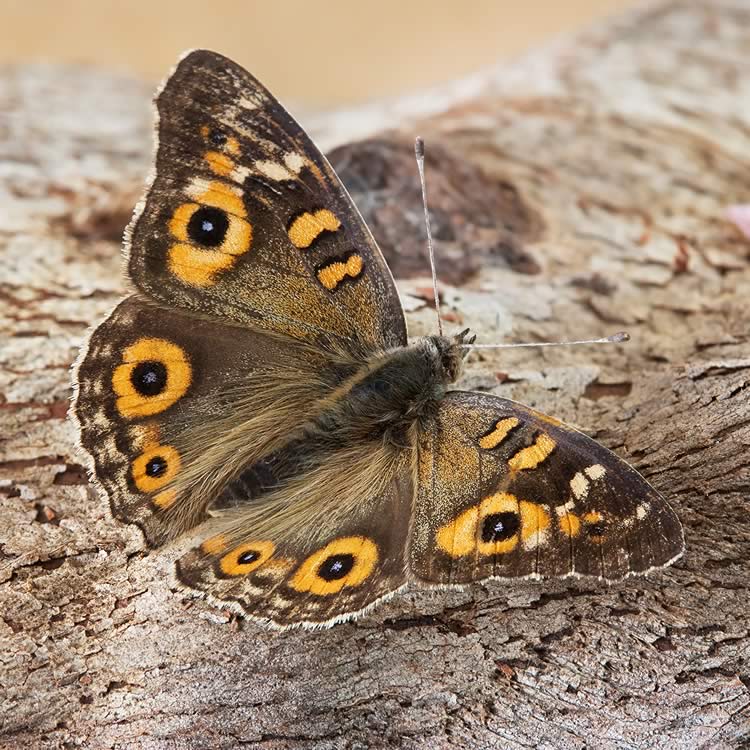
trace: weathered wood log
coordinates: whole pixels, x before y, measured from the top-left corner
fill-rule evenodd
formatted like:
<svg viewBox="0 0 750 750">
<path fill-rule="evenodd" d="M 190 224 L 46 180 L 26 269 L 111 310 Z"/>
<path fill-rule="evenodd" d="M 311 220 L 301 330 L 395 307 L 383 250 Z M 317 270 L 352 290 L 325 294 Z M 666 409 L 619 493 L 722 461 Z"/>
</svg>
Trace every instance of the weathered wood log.
<svg viewBox="0 0 750 750">
<path fill-rule="evenodd" d="M 150 94 L 141 84 L 90 71 L 33 67 L 0 72 L 0 301 L 2 338 L 0 388 L 0 743 L 1 747 L 184 748 L 251 746 L 269 748 L 739 748 L 750 742 L 750 644 L 748 618 L 750 524 L 750 242 L 726 218 L 726 206 L 750 200 L 750 9 L 744 0 L 687 0 L 652 5 L 460 85 L 402 102 L 397 116 L 385 105 L 313 119 L 313 134 L 334 149 L 332 156 L 392 262 L 408 307 L 412 336 L 432 330 L 434 312 L 425 304 L 426 262 L 411 138 L 418 130 L 428 143 L 428 178 L 449 321 L 479 330 L 483 340 L 561 339 L 629 330 L 634 341 L 626 347 L 512 351 L 475 357 L 461 386 L 489 390 L 530 404 L 579 426 L 630 461 L 672 502 L 687 529 L 687 555 L 670 571 L 611 585 L 582 581 L 477 585 L 462 591 L 405 594 L 359 621 L 322 632 L 267 632 L 173 589 L 170 553 L 144 555 L 138 531 L 109 520 L 104 503 L 89 490 L 65 416 L 69 394 L 68 369 L 87 326 L 100 318 L 125 289 L 117 244 L 149 164 Z"/>
</svg>

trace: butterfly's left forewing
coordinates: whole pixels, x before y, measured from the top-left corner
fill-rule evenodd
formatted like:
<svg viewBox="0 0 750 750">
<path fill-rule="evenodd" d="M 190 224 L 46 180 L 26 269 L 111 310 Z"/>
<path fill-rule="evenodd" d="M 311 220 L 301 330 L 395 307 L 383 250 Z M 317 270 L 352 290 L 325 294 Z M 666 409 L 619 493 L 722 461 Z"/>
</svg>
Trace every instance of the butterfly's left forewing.
<svg viewBox="0 0 750 750">
<path fill-rule="evenodd" d="M 684 547 L 681 525 L 671 507 L 633 468 L 593 440 L 551 418 L 511 401 L 481 393 L 451 392 L 441 404 L 435 418 L 422 433 L 419 444 L 418 490 L 410 553 L 411 572 L 418 580 L 430 583 L 455 584 L 488 578 L 583 575 L 614 580 L 668 565 L 681 555 Z"/>
<path fill-rule="evenodd" d="M 157 97 L 158 141 L 154 179 L 130 229 L 128 273 L 140 291 L 160 302 L 213 318 L 270 330 L 307 341 L 338 340 L 353 342 L 360 351 L 380 350 L 406 344 L 405 321 L 396 288 L 384 258 L 341 182 L 311 140 L 272 95 L 242 67 L 215 52 L 196 50 L 183 57 Z"/>
<path fill-rule="evenodd" d="M 184 56 L 156 98 L 158 145 L 153 179 L 129 229 L 126 243 L 128 276 L 140 293 L 124 299 L 84 345 L 76 368 L 73 412 L 97 482 L 107 493 L 115 516 L 142 528 L 151 547 L 161 544 L 197 524 L 223 486 L 247 463 L 288 443 L 371 354 L 407 343 L 404 316 L 390 271 L 368 230 L 331 167 L 297 123 L 255 78 L 231 61 L 215 53 L 199 49 Z"/>
</svg>

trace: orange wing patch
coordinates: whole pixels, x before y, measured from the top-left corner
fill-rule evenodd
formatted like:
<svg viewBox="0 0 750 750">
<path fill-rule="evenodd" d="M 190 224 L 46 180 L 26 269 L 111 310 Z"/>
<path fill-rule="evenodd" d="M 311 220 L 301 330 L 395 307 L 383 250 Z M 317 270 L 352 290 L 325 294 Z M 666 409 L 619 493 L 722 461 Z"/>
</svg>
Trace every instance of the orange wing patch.
<svg viewBox="0 0 750 750">
<path fill-rule="evenodd" d="M 543 545 L 547 540 L 547 535 L 550 524 L 550 515 L 545 506 L 521 501 L 520 505 L 521 523 L 521 536 L 524 549 L 533 549 Z"/>
<path fill-rule="evenodd" d="M 550 514 L 546 506 L 521 500 L 511 493 L 496 493 L 485 498 L 478 504 L 467 509 L 452 521 L 439 528 L 436 535 L 436 543 L 439 549 L 453 558 L 465 557 L 476 551 L 483 555 L 497 555 L 512 552 L 522 541 L 524 548 L 530 549 L 545 543 L 547 539 L 547 530 L 550 524 Z"/>
<path fill-rule="evenodd" d="M 364 265 L 361 256 L 356 253 L 348 256 L 344 261 L 339 260 L 333 261 L 321 267 L 317 271 L 317 277 L 321 284 L 327 289 L 331 291 L 335 290 L 342 281 L 347 278 L 357 278 L 362 272 Z"/>
<path fill-rule="evenodd" d="M 219 568 L 224 575 L 231 576 L 246 575 L 263 565 L 274 554 L 275 546 L 271 541 L 255 541 L 242 544 L 222 556 L 219 562 Z"/>
<path fill-rule="evenodd" d="M 206 554 L 211 555 L 219 554 L 227 548 L 228 544 L 227 538 L 223 534 L 219 534 L 205 540 L 200 546 L 201 551 Z"/>
<path fill-rule="evenodd" d="M 142 452 L 132 463 L 131 470 L 134 483 L 139 490 L 145 493 L 152 493 L 164 487 L 171 482 L 179 471 L 181 463 L 179 454 L 173 446 L 167 445 L 156 445 Z"/>
<path fill-rule="evenodd" d="M 581 529 L 581 523 L 580 519 L 576 514 L 563 510 L 558 520 L 558 523 L 560 531 L 567 536 L 573 538 L 577 537 Z"/>
<path fill-rule="evenodd" d="M 290 587 L 301 593 L 307 592 L 321 596 L 337 593 L 347 586 L 353 587 L 362 584 L 373 572 L 379 560 L 378 546 L 371 540 L 360 535 L 336 539 L 312 554 L 301 564 L 289 582 Z"/>
<path fill-rule="evenodd" d="M 536 439 L 534 444 L 520 450 L 509 459 L 508 464 L 509 468 L 513 471 L 517 471 L 531 469 L 535 468 L 547 458 L 552 452 L 556 446 L 555 442 L 550 436 L 545 433 L 541 433 Z"/>
<path fill-rule="evenodd" d="M 477 522 L 479 517 L 479 506 L 472 506 L 461 514 L 454 520 L 439 528 L 436 535 L 437 546 L 444 552 L 454 558 L 466 556 L 472 552 L 476 547 L 477 542 L 476 537 Z"/>
<path fill-rule="evenodd" d="M 176 490 L 172 489 L 167 489 L 157 494 L 153 499 L 154 504 L 161 509 L 167 508 L 174 504 L 177 498 Z"/>
<path fill-rule="evenodd" d="M 216 151 L 209 151 L 204 154 L 204 158 L 211 170 L 216 174 L 223 177 L 229 176 L 233 171 L 235 164 L 233 160 L 224 153 Z"/>
<path fill-rule="evenodd" d="M 246 219 L 247 215 L 240 191 L 219 181 L 206 182 L 198 179 L 188 192 L 195 198 L 195 202 L 186 202 L 176 208 L 169 223 L 170 233 L 178 242 L 170 247 L 168 253 L 169 270 L 182 281 L 193 286 L 205 287 L 214 284 L 218 273 L 232 267 L 239 256 L 248 251 L 252 243 L 252 226 Z"/>
<path fill-rule="evenodd" d="M 512 429 L 520 424 L 520 420 L 514 417 L 510 417 L 497 422 L 493 430 L 479 440 L 479 444 L 482 449 L 489 450 L 494 448 L 504 441 Z"/>
<path fill-rule="evenodd" d="M 313 213 L 309 212 L 302 213 L 292 220 L 288 228 L 288 236 L 293 245 L 299 249 L 308 249 L 320 235 L 326 232 L 335 232 L 341 227 L 340 221 L 329 209 L 320 209 Z"/>
</svg>

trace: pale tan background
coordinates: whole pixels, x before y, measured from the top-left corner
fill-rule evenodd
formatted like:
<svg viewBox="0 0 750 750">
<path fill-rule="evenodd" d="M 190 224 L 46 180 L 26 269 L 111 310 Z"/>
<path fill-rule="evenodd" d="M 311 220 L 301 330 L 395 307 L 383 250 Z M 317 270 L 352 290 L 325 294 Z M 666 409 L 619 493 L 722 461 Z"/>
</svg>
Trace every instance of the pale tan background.
<svg viewBox="0 0 750 750">
<path fill-rule="evenodd" d="M 233 58 L 247 67 L 281 98 L 315 106 L 352 103 L 379 96 L 397 94 L 461 76 L 503 58 L 510 59 L 553 35 L 585 25 L 598 17 L 633 5 L 633 0 L 495 0 L 459 0 L 448 2 L 420 0 L 381 0 L 372 3 L 341 0 L 225 0 L 162 0 L 119 2 L 112 0 L 0 0 L 0 63 L 37 60 L 70 61 L 108 66 L 132 72 L 156 82 L 166 74 L 181 51 L 194 47 L 210 47 Z"/>
</svg>

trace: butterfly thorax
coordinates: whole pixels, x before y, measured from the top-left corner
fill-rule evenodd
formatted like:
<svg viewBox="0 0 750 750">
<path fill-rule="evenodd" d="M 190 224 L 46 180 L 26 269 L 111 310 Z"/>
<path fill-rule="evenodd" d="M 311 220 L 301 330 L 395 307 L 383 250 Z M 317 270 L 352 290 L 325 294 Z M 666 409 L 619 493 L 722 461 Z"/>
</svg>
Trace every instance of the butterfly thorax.
<svg viewBox="0 0 750 750">
<path fill-rule="evenodd" d="M 351 440 L 383 440 L 401 445 L 410 442 L 407 435 L 411 428 L 430 419 L 444 397 L 450 384 L 457 380 L 461 372 L 465 350 L 461 348 L 465 334 L 453 338 L 430 336 L 418 339 L 409 345 L 370 358 L 350 380 L 351 387 L 323 414 L 315 421 L 315 427 L 330 439 Z"/>
</svg>

